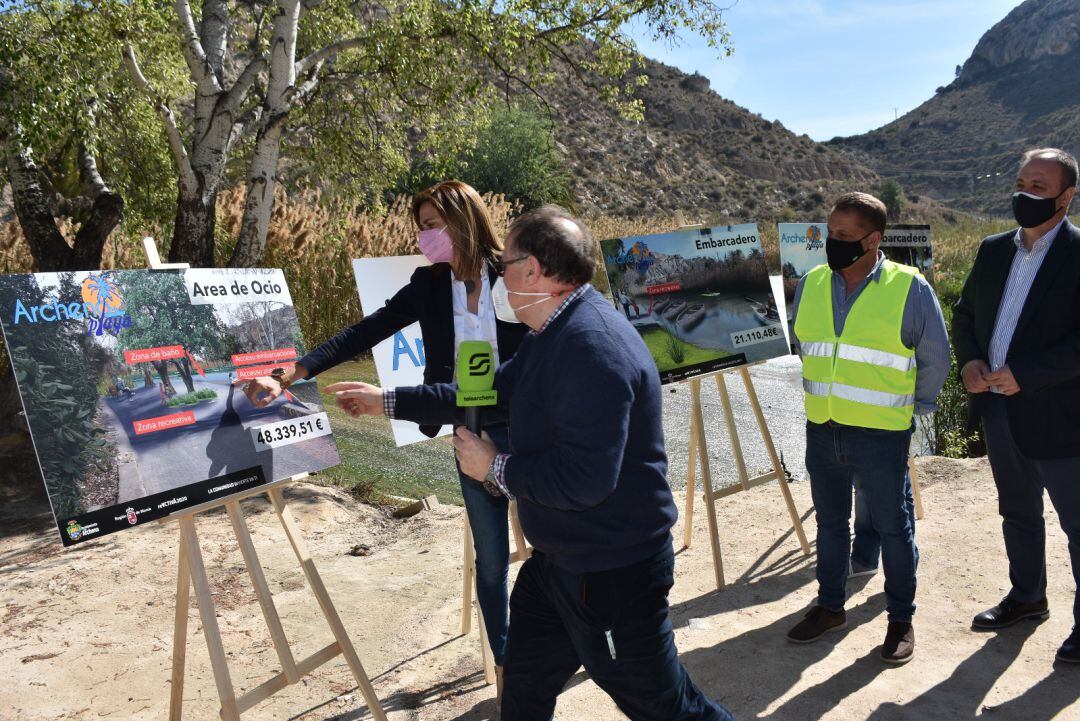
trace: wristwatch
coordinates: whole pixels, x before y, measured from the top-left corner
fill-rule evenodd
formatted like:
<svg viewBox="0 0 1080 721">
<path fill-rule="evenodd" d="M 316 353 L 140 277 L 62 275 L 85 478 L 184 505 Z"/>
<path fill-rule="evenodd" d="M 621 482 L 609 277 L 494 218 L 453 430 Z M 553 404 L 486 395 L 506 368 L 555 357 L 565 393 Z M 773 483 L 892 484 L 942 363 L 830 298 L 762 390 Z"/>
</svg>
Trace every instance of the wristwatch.
<svg viewBox="0 0 1080 721">
<path fill-rule="evenodd" d="M 497 484 L 495 477 L 495 463 L 493 461 L 489 468 L 487 473 L 481 484 L 490 495 L 497 497 L 503 497 L 504 494 Z"/>
<path fill-rule="evenodd" d="M 285 370 L 283 367 L 273 368 L 270 374 L 271 377 L 278 381 L 283 390 L 290 385 L 285 379 Z"/>
</svg>

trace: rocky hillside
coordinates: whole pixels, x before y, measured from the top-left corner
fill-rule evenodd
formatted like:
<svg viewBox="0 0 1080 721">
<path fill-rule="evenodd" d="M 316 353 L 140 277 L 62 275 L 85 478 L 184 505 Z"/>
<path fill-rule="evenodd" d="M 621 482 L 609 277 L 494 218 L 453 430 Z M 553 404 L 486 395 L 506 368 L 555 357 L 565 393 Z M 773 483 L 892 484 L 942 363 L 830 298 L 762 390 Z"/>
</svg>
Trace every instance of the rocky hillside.
<svg viewBox="0 0 1080 721">
<path fill-rule="evenodd" d="M 682 209 L 703 221 L 725 222 L 823 216 L 832 198 L 843 190 L 874 187 L 878 176 L 847 154 L 798 135 L 717 95 L 703 76 L 686 74 L 655 61 L 645 61 L 643 68 L 650 82 L 639 93 L 645 107 L 645 120 L 639 124 L 625 121 L 579 84 L 571 83 L 552 91 L 550 99 L 558 117 L 556 138 L 574 178 L 579 202 L 585 210 L 617 215 L 638 215 Z"/>
<path fill-rule="evenodd" d="M 927 194 L 955 208 L 990 215 L 1009 215 L 1008 197 L 1014 179 L 1017 160 L 1024 149 L 1044 145 L 1060 146 L 1076 154 L 1080 149 L 1080 56 L 1080 0 L 1026 0 L 983 36 L 951 85 L 939 88 L 935 96 L 898 120 L 867 134 L 830 141 L 831 149 L 852 151 L 855 158 L 885 177 L 895 177 L 909 191 Z"/>
</svg>

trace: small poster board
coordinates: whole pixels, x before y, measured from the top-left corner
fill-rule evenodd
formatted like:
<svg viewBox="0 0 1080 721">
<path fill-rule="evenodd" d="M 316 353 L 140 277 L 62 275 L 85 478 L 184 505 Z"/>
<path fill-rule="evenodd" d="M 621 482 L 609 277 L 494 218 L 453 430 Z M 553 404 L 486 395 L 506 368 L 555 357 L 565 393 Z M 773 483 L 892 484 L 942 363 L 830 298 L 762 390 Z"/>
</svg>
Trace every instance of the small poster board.
<svg viewBox="0 0 1080 721">
<path fill-rule="evenodd" d="M 793 305 L 795 291 L 801 278 L 815 267 L 826 263 L 825 241 L 827 234 L 827 223 L 782 223 L 778 225 L 783 286 L 789 335 L 792 340 L 792 352 L 794 352 Z M 881 250 L 889 260 L 918 268 L 929 283 L 933 284 L 931 229 L 929 225 L 896 224 L 887 227 L 881 245 Z"/>
<path fill-rule="evenodd" d="M 787 346 L 782 323 L 772 292 L 757 225 L 740 225 L 682 230 L 661 234 L 604 240 L 601 245 L 613 302 L 640 333 L 657 364 L 663 384 L 670 383 L 787 354 Z"/>
<path fill-rule="evenodd" d="M 262 375 L 301 356 L 306 350 L 283 272 L 274 269 L 193 269 L 47 273 L 0 276 L 0 321 L 60 537 L 65 547 L 305 472 L 321 470 L 340 463 L 337 450 L 315 381 L 299 382 L 266 408 L 255 408 L 232 380 Z"/>
<path fill-rule="evenodd" d="M 391 297 L 408 284 L 414 271 L 419 267 L 431 264 L 423 255 L 354 259 L 353 268 L 363 314 L 367 316 L 382 308 Z M 422 385 L 426 360 L 419 323 L 413 323 L 375 346 L 372 350 L 380 385 L 387 388 Z M 402 420 L 390 420 L 396 445 L 399 447 L 430 439 L 420 431 L 417 424 Z M 451 426 L 443 426 L 438 435 L 449 435 L 452 431 Z"/>
</svg>

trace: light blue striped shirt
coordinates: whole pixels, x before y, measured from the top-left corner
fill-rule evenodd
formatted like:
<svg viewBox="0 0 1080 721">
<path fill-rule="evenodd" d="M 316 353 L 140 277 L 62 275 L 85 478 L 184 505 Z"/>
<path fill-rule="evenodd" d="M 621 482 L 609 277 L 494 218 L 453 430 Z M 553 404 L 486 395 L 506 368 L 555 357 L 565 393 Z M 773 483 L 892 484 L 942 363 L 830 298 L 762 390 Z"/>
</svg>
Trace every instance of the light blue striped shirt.
<svg viewBox="0 0 1080 721">
<path fill-rule="evenodd" d="M 1034 280 L 1054 239 L 1065 222 L 1065 218 L 1034 243 L 1030 251 L 1026 247 L 1022 228 L 1018 229 L 1014 239 L 1017 249 L 1012 262 L 997 314 L 994 328 L 989 347 L 989 363 L 992 371 L 996 371 L 1006 365 L 1006 358 L 1016 327 L 1020 315 Z M 996 393 L 1001 392 L 993 385 L 989 390 Z"/>
</svg>

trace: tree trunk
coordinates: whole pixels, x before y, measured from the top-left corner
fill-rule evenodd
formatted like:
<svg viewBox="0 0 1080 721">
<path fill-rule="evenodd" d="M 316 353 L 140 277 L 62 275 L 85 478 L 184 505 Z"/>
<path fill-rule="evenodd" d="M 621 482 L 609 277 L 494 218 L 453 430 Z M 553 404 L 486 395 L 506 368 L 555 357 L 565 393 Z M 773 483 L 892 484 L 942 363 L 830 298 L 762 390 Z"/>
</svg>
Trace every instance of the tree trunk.
<svg viewBox="0 0 1080 721">
<path fill-rule="evenodd" d="M 164 388 L 167 394 L 174 394 L 175 390 L 172 385 L 168 372 L 168 361 L 150 361 L 157 372 L 160 378 Z"/>
<path fill-rule="evenodd" d="M 31 250 L 38 272 L 47 272 L 96 269 L 100 267 L 102 251 L 106 240 L 122 219 L 124 206 L 122 197 L 108 188 L 98 173 L 95 161 L 84 148 L 80 149 L 80 165 L 81 173 L 93 199 L 89 217 L 77 233 L 73 247 L 68 244 L 58 229 L 53 212 L 54 201 L 41 183 L 40 172 L 28 147 L 15 147 L 17 138 L 9 136 L 4 143 L 7 157 L 7 165 L 16 213 Z"/>
<path fill-rule="evenodd" d="M 153 376 L 151 371 L 150 366 L 144 364 L 142 368 L 143 372 L 144 388 L 148 388 L 153 386 L 154 384 Z"/>
<path fill-rule="evenodd" d="M 296 57 L 297 28 L 302 8 L 299 0 L 277 0 L 272 19 L 273 29 L 270 45 L 270 70 L 261 121 L 250 166 L 244 214 L 240 234 L 229 265 L 235 267 L 255 267 L 261 263 L 271 214 L 274 202 L 281 138 L 287 123 L 293 100 L 299 95 L 310 92 L 310 88 L 297 88 Z M 316 67 L 313 78 L 319 73 Z"/>
<path fill-rule="evenodd" d="M 171 263 L 188 263 L 197 268 L 214 268 L 214 238 L 216 222 L 216 191 L 209 195 L 199 192 L 189 193 L 182 186 L 178 192 L 177 207 L 172 238 L 168 258 Z"/>
<path fill-rule="evenodd" d="M 251 165 L 241 229 L 229 263 L 230 267 L 257 267 L 262 262 L 270 220 L 275 201 L 276 175 L 280 152 L 281 138 L 288 118 L 287 113 L 271 117 L 268 125 L 261 127 L 257 136 Z"/>
<path fill-rule="evenodd" d="M 39 180 L 39 172 L 28 147 L 13 147 L 16 143 L 14 138 L 8 137 L 5 143 L 8 175 L 11 185 L 15 211 L 30 248 L 38 272 L 72 270 L 73 253 L 57 227 L 52 211 L 52 202 Z"/>
<path fill-rule="evenodd" d="M 195 390 L 189 364 L 187 358 L 181 358 L 172 361 L 179 373 L 184 383 L 188 393 L 193 393 Z"/>
</svg>

